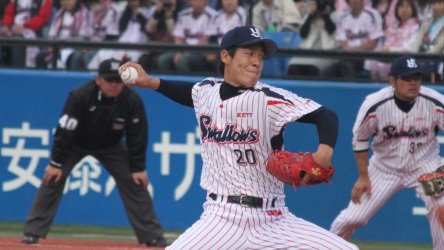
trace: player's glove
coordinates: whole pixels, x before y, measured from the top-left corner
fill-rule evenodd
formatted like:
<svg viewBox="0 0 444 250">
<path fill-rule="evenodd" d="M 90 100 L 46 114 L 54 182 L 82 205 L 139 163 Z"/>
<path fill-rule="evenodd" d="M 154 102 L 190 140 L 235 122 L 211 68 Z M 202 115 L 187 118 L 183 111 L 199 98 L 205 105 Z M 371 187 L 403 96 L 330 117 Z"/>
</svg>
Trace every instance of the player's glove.
<svg viewBox="0 0 444 250">
<path fill-rule="evenodd" d="M 441 196 L 444 192 L 444 166 L 441 166 L 434 172 L 424 174 L 419 177 L 418 180 L 421 184 L 425 194 L 429 196 L 437 197 Z"/>
<path fill-rule="evenodd" d="M 296 153 L 285 151 L 275 151 L 270 156 L 267 162 L 267 171 L 278 179 L 286 184 L 297 186 L 313 185 L 322 183 L 323 182 L 330 182 L 335 170 L 333 166 L 328 169 L 320 165 L 315 162 L 311 153 Z M 308 181 L 304 183 L 304 179 L 308 179 Z M 310 178 L 305 178 L 307 174 Z"/>
</svg>

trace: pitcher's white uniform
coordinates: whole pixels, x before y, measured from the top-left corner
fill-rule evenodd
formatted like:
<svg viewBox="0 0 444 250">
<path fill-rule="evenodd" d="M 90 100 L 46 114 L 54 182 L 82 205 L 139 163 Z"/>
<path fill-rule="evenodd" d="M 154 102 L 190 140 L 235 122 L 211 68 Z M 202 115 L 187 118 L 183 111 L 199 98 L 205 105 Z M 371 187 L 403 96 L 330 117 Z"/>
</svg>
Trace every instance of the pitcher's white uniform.
<svg viewBox="0 0 444 250">
<path fill-rule="evenodd" d="M 353 150 L 356 152 L 369 150 L 369 141 L 373 136 L 372 147 L 373 153 L 369 161 L 368 172 L 371 183 L 372 191 L 371 199 L 365 194 L 361 197 L 360 204 L 350 202 L 347 208 L 342 211 L 334 221 L 331 228 L 332 232 L 346 239 L 350 238 L 358 227 L 366 225 L 372 216 L 397 192 L 405 188 L 416 188 L 416 192 L 424 202 L 426 206 L 435 250 L 444 250 L 444 230 L 438 223 L 435 211 L 439 204 L 444 205 L 444 196 L 438 199 L 425 195 L 417 180 L 419 176 L 425 173 L 435 171 L 440 164 L 439 145 L 436 136 L 437 132 L 444 129 L 444 96 L 432 89 L 422 86 L 413 106 L 410 111 L 405 112 L 398 108 L 394 98 L 394 89 L 389 86 L 367 96 L 360 109 L 353 128 Z"/>
<path fill-rule="evenodd" d="M 219 95 L 223 79 L 208 78 L 193 86 L 192 95 L 196 116 L 201 132 L 203 166 L 200 184 L 202 188 L 208 191 L 207 200 L 204 204 L 204 211 L 200 219 L 182 234 L 168 249 L 327 249 L 335 249 L 339 250 L 358 249 L 354 245 L 318 226 L 293 215 L 285 205 L 283 183 L 267 172 L 265 167 L 268 156 L 272 153 L 271 138 L 280 134 L 284 126 L 317 109 L 321 106 L 310 99 L 302 98 L 288 91 L 258 82 L 253 88 L 247 89 L 241 94 L 223 101 Z M 227 203 L 227 197 L 241 195 L 260 197 L 264 200 L 261 208 L 247 207 L 239 204 Z"/>
</svg>

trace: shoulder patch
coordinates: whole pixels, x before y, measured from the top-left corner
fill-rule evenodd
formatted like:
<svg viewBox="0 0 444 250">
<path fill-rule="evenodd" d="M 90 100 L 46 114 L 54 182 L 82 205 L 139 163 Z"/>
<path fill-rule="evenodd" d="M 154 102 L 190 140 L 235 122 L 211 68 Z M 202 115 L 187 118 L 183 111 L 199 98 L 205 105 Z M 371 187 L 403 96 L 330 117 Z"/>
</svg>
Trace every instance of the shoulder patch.
<svg viewBox="0 0 444 250">
<path fill-rule="evenodd" d="M 393 99 L 395 97 L 389 97 L 391 98 L 387 98 L 380 101 L 371 106 L 366 113 L 364 117 L 364 120 L 370 113 L 374 113 L 378 107 L 385 103 L 386 102 Z"/>
<path fill-rule="evenodd" d="M 281 103 L 277 103 L 275 102 L 272 104 L 270 105 L 283 104 L 284 101 L 285 102 L 289 105 L 295 105 L 291 101 L 287 99 L 282 95 L 278 93 L 273 91 L 269 88 L 266 87 L 259 90 L 257 91 L 261 91 L 267 96 L 282 100 L 281 101 Z M 270 100 L 269 102 L 266 104 L 269 104 Z"/>
<path fill-rule="evenodd" d="M 422 94 L 421 92 L 419 95 L 419 96 L 424 98 L 432 102 L 437 106 L 443 109 L 444 109 L 444 104 L 438 100 L 430 96 Z"/>
</svg>

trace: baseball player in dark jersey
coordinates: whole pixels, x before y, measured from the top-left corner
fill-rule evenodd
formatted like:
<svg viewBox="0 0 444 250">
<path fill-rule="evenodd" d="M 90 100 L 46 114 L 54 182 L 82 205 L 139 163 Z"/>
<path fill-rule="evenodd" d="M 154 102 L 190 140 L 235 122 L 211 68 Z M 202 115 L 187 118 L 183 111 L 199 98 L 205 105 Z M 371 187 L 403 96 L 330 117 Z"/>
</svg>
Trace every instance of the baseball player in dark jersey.
<svg viewBox="0 0 444 250">
<path fill-rule="evenodd" d="M 155 90 L 180 103 L 194 108 L 201 134 L 203 164 L 200 185 L 207 193 L 207 199 L 204 205 L 204 211 L 200 219 L 175 240 L 167 249 L 318 249 L 355 250 L 357 247 L 326 230 L 291 213 L 285 205 L 284 184 L 266 170 L 267 158 L 272 152 L 283 148 L 283 134 L 285 126 L 291 122 L 297 121 L 316 124 L 319 135 L 319 147 L 313 155 L 315 160 L 324 167 L 329 167 L 337 137 L 338 127 L 337 117 L 334 112 L 310 99 L 305 99 L 291 92 L 258 81 L 263 70 L 263 59 L 274 54 L 278 48 L 272 40 L 264 39 L 258 29 L 253 26 L 241 26 L 228 31 L 222 39 L 220 54 L 221 61 L 220 68 L 224 78 L 207 78 L 195 84 L 161 79 L 148 75 L 139 64 L 128 62 L 120 68 L 121 73 L 128 67 L 135 67 L 139 76 L 133 81 L 127 83 Z"/>
<path fill-rule="evenodd" d="M 130 221 L 139 243 L 144 243 L 149 246 L 166 246 L 161 227 L 153 209 L 152 200 L 147 190 L 148 178 L 146 171 L 147 129 L 147 118 L 142 100 L 135 92 L 123 84 L 118 72 L 120 64 L 119 60 L 107 59 L 100 64 L 96 79 L 78 87 L 70 93 L 62 112 L 55 134 L 50 161 L 45 171 L 44 177 L 26 220 L 22 242 L 28 244 L 37 243 L 40 237 L 46 237 L 62 197 L 65 181 L 76 164 L 87 155 L 91 155 L 101 162 L 115 181 Z"/>
</svg>

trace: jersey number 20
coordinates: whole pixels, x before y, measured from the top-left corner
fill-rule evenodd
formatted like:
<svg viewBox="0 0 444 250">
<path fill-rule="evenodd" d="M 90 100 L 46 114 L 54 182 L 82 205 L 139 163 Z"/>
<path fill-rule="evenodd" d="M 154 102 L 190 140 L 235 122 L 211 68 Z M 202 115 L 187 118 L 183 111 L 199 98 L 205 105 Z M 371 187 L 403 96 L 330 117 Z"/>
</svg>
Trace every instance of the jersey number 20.
<svg viewBox="0 0 444 250">
<path fill-rule="evenodd" d="M 247 149 L 244 151 L 237 149 L 234 150 L 234 151 L 237 157 L 237 163 L 240 165 L 245 165 L 249 164 L 252 165 L 256 165 L 257 161 L 256 156 L 254 150 L 250 149 Z"/>
</svg>

